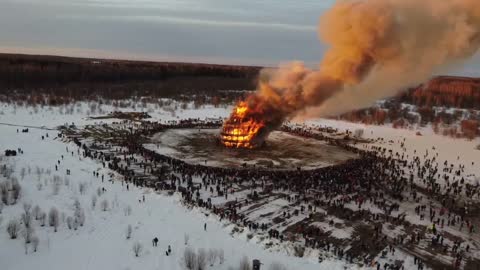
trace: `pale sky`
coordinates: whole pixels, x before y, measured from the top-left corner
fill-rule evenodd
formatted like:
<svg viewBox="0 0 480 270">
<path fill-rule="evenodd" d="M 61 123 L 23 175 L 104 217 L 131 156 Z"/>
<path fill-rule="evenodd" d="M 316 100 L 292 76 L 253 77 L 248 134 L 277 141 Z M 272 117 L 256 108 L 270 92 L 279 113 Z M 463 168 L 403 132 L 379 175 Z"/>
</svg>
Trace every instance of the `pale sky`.
<svg viewBox="0 0 480 270">
<path fill-rule="evenodd" d="M 294 60 L 301 60 L 312 66 L 319 62 L 325 48 L 317 39 L 316 27 L 320 16 L 335 0 L 138 0 L 0 0 L 0 52 L 14 52 L 34 54 L 50 54 L 72 56 L 151 60 L 180 61 L 255 65 L 271 65 Z M 478 59 L 450 73 L 480 76 L 478 69 L 480 62 Z"/>
</svg>

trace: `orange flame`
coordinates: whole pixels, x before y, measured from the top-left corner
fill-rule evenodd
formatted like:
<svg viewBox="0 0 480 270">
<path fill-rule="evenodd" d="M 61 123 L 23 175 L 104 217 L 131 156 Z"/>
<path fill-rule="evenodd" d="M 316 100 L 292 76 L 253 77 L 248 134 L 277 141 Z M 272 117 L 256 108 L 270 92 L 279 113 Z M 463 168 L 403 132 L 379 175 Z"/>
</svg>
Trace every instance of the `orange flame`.
<svg viewBox="0 0 480 270">
<path fill-rule="evenodd" d="M 229 119 L 225 121 L 225 122 L 222 128 L 221 137 L 221 141 L 224 146 L 232 148 L 254 148 L 259 146 L 263 142 L 260 140 L 256 140 L 262 128 L 265 126 L 263 122 L 258 122 L 251 118 L 247 116 L 250 109 L 245 102 L 240 102 L 233 111 Z"/>
</svg>

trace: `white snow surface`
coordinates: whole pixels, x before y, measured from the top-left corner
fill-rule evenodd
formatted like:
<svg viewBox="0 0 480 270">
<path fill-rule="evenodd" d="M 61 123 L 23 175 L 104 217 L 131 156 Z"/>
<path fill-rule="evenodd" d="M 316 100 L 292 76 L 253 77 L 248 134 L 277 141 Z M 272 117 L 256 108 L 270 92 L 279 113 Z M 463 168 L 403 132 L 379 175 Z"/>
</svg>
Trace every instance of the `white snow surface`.
<svg viewBox="0 0 480 270">
<path fill-rule="evenodd" d="M 131 186 L 129 192 L 121 182 L 121 178 L 91 159 L 78 158 L 76 146 L 56 140 L 56 131 L 31 128 L 29 133 L 16 133 L 23 126 L 55 128 L 60 125 L 73 122 L 78 125 L 117 121 L 116 119 L 98 120 L 89 119 L 89 115 L 101 115 L 115 110 L 132 111 L 132 108 L 117 108 L 105 105 L 95 113 L 89 113 L 90 104 L 78 103 L 70 113 L 64 113 L 67 107 L 37 108 L 14 107 L 0 102 L 0 166 L 6 165 L 14 168 L 14 175 L 22 186 L 22 192 L 19 202 L 12 206 L 5 206 L 0 216 L 0 269 L 11 270 L 34 269 L 123 269 L 184 269 L 181 258 L 185 247 L 184 234 L 191 236 L 188 245 L 194 249 L 224 249 L 226 261 L 220 265 L 218 261 L 210 269 L 227 269 L 231 266 L 236 267 L 243 256 L 260 259 L 267 270 L 271 262 L 280 262 L 290 269 L 369 269 L 346 264 L 342 261 L 328 259 L 319 264 L 317 260 L 318 253 L 313 252 L 305 258 L 297 258 L 291 255 L 292 249 L 279 246 L 265 251 L 261 239 L 248 237 L 248 228 L 239 234 L 231 234 L 233 226 L 197 209 L 188 209 L 182 204 L 178 195 L 158 194 L 149 189 L 138 189 Z M 475 149 L 480 143 L 479 139 L 471 141 L 450 138 L 436 135 L 428 128 L 417 130 L 404 130 L 383 126 L 368 126 L 332 120 L 319 119 L 306 122 L 310 125 L 330 126 L 343 130 L 364 129 L 364 137 L 371 139 L 382 137 L 386 140 L 372 144 L 397 151 L 401 149 L 399 142 L 404 140 L 407 153 L 412 157 L 414 149 L 421 158 L 427 150 L 438 154 L 439 162 L 446 160 L 450 163 L 463 162 L 466 172 L 471 174 L 469 181 L 477 181 L 480 174 L 480 151 Z M 6 224 L 13 219 L 19 219 L 24 203 L 38 205 L 47 213 L 53 205 L 61 212 L 61 220 L 58 232 L 54 232 L 52 227 L 41 227 L 34 220 L 35 234 L 40 240 L 38 251 L 34 253 L 30 246 L 26 255 L 22 238 L 10 240 L 6 232 Z M 228 117 L 231 108 L 215 108 L 211 106 L 195 109 L 191 107 L 175 111 L 150 105 L 135 111 L 148 111 L 154 120 L 165 121 L 188 118 L 209 118 Z M 73 203 L 77 198 L 80 202 L 86 214 L 85 225 L 76 231 L 67 229 L 65 218 L 73 215 Z M 394 255 L 379 260 L 383 263 L 397 259 L 406 260 L 405 269 L 413 269 L 413 259 L 398 250 Z M 11 159 L 2 156 L 4 149 L 16 149 L 20 147 L 25 153 Z M 53 175 L 60 176 L 63 183 L 58 194 L 53 194 Z M 95 209 L 91 205 L 91 197 L 103 186 L 107 191 L 99 197 Z M 132 246 L 137 240 L 144 246 L 139 258 L 134 256 Z M 335 228 L 330 228 L 339 238 L 348 237 L 351 232 Z M 132 238 L 126 241 L 125 234 L 128 224 L 133 226 Z M 109 203 L 109 209 L 103 212 L 99 206 L 104 199 Z M 93 170 L 105 175 L 105 182 L 92 175 Z M 87 187 L 85 194 L 79 192 L 79 183 L 86 183 Z M 159 237 L 159 247 L 152 247 L 152 237 Z M 164 255 L 169 244 L 173 249 L 171 256 Z M 129 205 L 132 210 L 131 215 L 126 215 L 125 210 Z M 61 161 L 58 172 L 54 170 L 57 160 Z M 66 168 L 71 169 L 71 176 L 66 176 Z M 26 172 L 25 177 L 21 176 L 22 167 Z M 50 138 L 41 139 L 48 132 Z M 144 195 L 146 202 L 139 202 Z M 66 147 L 75 154 L 67 153 Z M 351 209 L 359 208 L 352 204 Z M 207 222 L 207 231 L 203 226 Z M 329 224 L 317 224 L 324 227 Z M 0 175 L 0 182 L 5 180 Z M 6 123 L 20 126 L 4 125 Z M 38 189 L 39 182 L 43 188 Z M 415 135 L 420 131 L 422 136 Z"/>
<path fill-rule="evenodd" d="M 247 240 L 248 228 L 240 234 L 231 235 L 233 225 L 220 221 L 212 215 L 208 216 L 197 209 L 188 209 L 182 205 L 179 195 L 158 194 L 149 189 L 140 189 L 130 186 L 128 191 L 122 183 L 121 178 L 91 159 L 79 157 L 75 144 L 67 144 L 55 138 L 57 131 L 30 128 L 29 133 L 17 133 L 17 126 L 0 125 L 0 150 L 22 148 L 24 152 L 16 157 L 1 157 L 0 163 L 14 168 L 13 176 L 17 178 L 22 188 L 20 200 L 14 205 L 5 206 L 0 216 L 0 261 L 2 270 L 47 269 L 53 270 L 76 269 L 122 269 L 184 269 L 181 257 L 185 248 L 184 235 L 189 234 L 188 246 L 194 249 L 223 249 L 225 253 L 225 262 L 220 265 L 218 259 L 214 266 L 208 269 L 226 269 L 231 266 L 237 267 L 241 258 L 246 255 L 249 259 L 259 258 L 266 267 L 273 262 L 278 262 L 290 269 L 344 269 L 345 263 L 334 259 L 326 260 L 319 264 L 316 258 L 298 258 L 288 254 L 288 249 L 265 250 L 255 239 Z M 30 244 L 26 255 L 21 235 L 18 239 L 9 239 L 6 230 L 7 223 L 13 219 L 19 219 L 25 203 L 39 206 L 47 214 L 51 207 L 56 207 L 60 213 L 60 225 L 57 232 L 50 226 L 40 227 L 39 222 L 34 220 L 35 235 L 40 239 L 38 251 L 34 252 Z M 87 124 L 94 121 L 78 115 L 64 117 L 53 110 L 50 115 L 28 113 L 32 109 L 16 108 L 15 115 L 8 112 L 14 109 L 3 106 L 3 112 L 0 116 L 0 122 L 9 124 L 53 127 L 72 121 Z M 66 218 L 73 215 L 75 199 L 80 201 L 86 217 L 85 225 L 77 230 L 67 229 Z M 59 192 L 55 195 L 53 189 L 53 175 L 59 175 L 62 182 Z M 144 246 L 139 257 L 135 257 L 131 247 L 138 241 Z M 99 196 L 95 207 L 92 209 L 91 200 L 103 186 L 107 191 Z M 133 225 L 132 239 L 126 240 L 126 231 L 128 225 Z M 211 108 L 197 111 L 196 115 L 211 115 Z M 80 194 L 79 187 L 80 183 L 86 183 L 87 188 L 85 194 Z M 93 176 L 93 170 L 105 175 L 105 181 Z M 102 211 L 100 205 L 105 200 L 109 203 L 108 211 Z M 151 246 L 153 237 L 159 237 L 158 247 Z M 172 254 L 167 257 L 165 253 L 169 244 L 172 248 Z M 125 211 L 126 207 L 132 207 L 131 215 L 127 215 Z M 59 170 L 55 172 L 55 164 L 60 160 Z M 42 141 L 41 136 L 47 133 L 49 137 Z M 66 175 L 66 169 L 71 169 L 71 176 Z M 22 178 L 21 169 L 25 167 L 25 174 Z M 144 195 L 146 202 L 140 202 Z M 203 230 L 207 222 L 207 231 Z M 0 180 L 5 181 L 1 175 Z"/>
</svg>

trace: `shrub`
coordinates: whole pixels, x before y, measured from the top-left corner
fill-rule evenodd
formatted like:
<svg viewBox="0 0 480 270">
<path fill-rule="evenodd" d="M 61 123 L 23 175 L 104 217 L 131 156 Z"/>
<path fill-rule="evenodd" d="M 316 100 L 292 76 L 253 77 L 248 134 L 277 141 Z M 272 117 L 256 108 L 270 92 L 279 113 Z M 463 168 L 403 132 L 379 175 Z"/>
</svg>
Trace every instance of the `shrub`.
<svg viewBox="0 0 480 270">
<path fill-rule="evenodd" d="M 19 222 L 15 220 L 12 220 L 8 223 L 7 228 L 7 232 L 11 239 L 16 239 L 18 235 L 19 229 L 20 231 L 20 226 Z"/>
<path fill-rule="evenodd" d="M 138 242 L 135 242 L 132 249 L 136 257 L 140 257 L 139 256 L 143 248 L 142 244 L 141 243 L 137 241 Z"/>
<path fill-rule="evenodd" d="M 50 227 L 54 227 L 54 230 L 56 233 L 59 225 L 59 214 L 58 210 L 54 207 L 53 206 L 50 210 L 48 217 Z"/>
<path fill-rule="evenodd" d="M 188 270 L 195 270 L 197 260 L 197 256 L 195 252 L 191 248 L 187 247 L 184 251 L 183 260 L 185 267 Z"/>
</svg>

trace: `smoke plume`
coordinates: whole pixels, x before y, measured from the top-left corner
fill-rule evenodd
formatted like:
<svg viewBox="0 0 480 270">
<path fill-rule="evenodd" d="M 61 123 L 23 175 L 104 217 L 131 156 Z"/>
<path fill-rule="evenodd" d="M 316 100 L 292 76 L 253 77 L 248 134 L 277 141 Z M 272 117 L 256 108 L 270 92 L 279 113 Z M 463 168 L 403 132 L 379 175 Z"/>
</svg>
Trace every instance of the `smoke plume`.
<svg viewBox="0 0 480 270">
<path fill-rule="evenodd" d="M 473 56 L 478 51 L 480 44 L 480 0 L 353 0 L 349 1 L 339 1 L 321 17 L 319 25 L 319 38 L 329 47 L 316 70 L 310 70 L 299 61 L 284 65 L 275 70 L 266 70 L 262 73 L 257 91 L 246 100 L 251 118 L 264 122 L 269 132 L 281 125 L 285 120 L 297 117 L 323 116 L 339 114 L 351 110 L 367 106 L 379 99 L 391 96 L 401 90 L 428 80 L 432 75 Z"/>
</svg>

